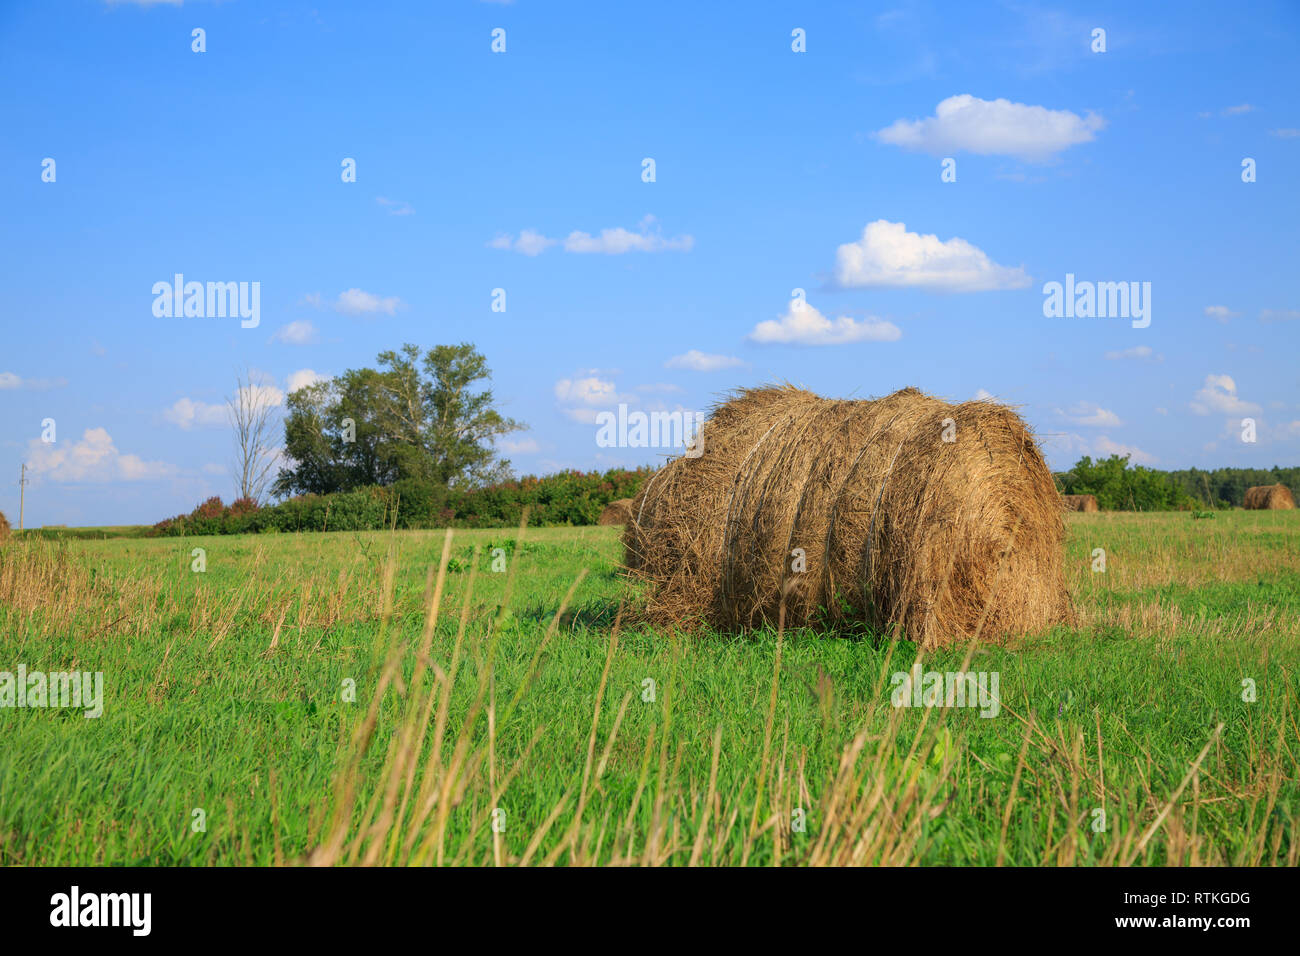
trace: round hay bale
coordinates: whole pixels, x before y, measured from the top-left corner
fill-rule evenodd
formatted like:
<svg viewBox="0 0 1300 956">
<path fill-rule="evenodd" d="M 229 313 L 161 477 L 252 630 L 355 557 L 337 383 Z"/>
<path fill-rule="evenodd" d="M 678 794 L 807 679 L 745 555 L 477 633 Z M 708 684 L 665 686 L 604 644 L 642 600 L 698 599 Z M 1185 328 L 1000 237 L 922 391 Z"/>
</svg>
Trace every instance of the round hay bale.
<svg viewBox="0 0 1300 956">
<path fill-rule="evenodd" d="M 1294 509 L 1296 505 L 1294 497 L 1287 485 L 1279 484 L 1264 486 L 1256 486 L 1248 488 L 1245 495 L 1244 505 L 1245 509 L 1260 510 L 1275 510 Z"/>
<path fill-rule="evenodd" d="M 631 519 L 632 514 L 631 507 L 633 499 L 620 499 L 610 502 L 603 510 L 598 520 L 598 525 L 604 526 L 615 525 L 626 525 Z"/>
<path fill-rule="evenodd" d="M 0 512 L 0 541 L 2 541 L 10 535 L 10 525 L 2 512 Z"/>
<path fill-rule="evenodd" d="M 1072 617 L 1063 571 L 1063 509 L 1051 475 L 1029 430 L 1013 409 L 985 400 L 952 405 L 910 387 L 875 401 L 831 401 L 791 386 L 744 390 L 715 408 L 699 434 L 700 456 L 675 459 L 656 472 L 633 501 L 633 520 L 624 528 L 625 563 L 631 573 L 649 584 L 646 614 L 651 623 L 736 630 L 777 623 L 783 599 L 787 626 L 870 623 L 930 647 L 1036 631 Z"/>
<path fill-rule="evenodd" d="M 1061 496 L 1066 510 L 1077 512 L 1099 512 L 1099 507 L 1095 496 L 1090 494 L 1067 494 Z"/>
</svg>

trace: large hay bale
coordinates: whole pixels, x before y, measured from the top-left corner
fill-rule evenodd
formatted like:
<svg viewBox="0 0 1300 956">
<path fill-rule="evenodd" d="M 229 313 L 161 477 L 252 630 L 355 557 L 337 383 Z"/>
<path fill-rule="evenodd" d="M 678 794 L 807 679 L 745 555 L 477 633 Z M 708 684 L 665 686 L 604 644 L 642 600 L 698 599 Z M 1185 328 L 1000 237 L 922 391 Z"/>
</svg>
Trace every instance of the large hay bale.
<svg viewBox="0 0 1300 956">
<path fill-rule="evenodd" d="M 1026 424 L 1008 407 L 984 400 L 951 405 L 910 387 L 875 401 L 830 401 L 792 386 L 744 390 L 716 408 L 701 430 L 701 455 L 675 459 L 656 472 L 633 501 L 633 518 L 623 535 L 628 570 L 650 584 L 646 614 L 652 623 L 734 630 L 777 622 L 784 590 L 787 625 L 838 625 L 864 621 L 881 628 L 896 624 L 901 634 L 931 648 L 979 636 L 987 641 L 1044 628 L 1072 616 L 1063 573 L 1063 511 L 1051 475 Z"/>
<path fill-rule="evenodd" d="M 1293 495 L 1287 485 L 1279 484 L 1249 487 L 1245 495 L 1244 505 L 1246 509 L 1260 509 L 1273 510 L 1294 509 L 1296 505 Z"/>
<path fill-rule="evenodd" d="M 1067 494 L 1061 496 L 1066 510 L 1077 512 L 1099 512 L 1099 507 L 1095 496 L 1090 494 Z"/>
<path fill-rule="evenodd" d="M 10 525 L 2 512 L 0 512 L 0 541 L 2 541 L 8 537 L 10 533 Z"/>
<path fill-rule="evenodd" d="M 610 502 L 603 510 L 598 520 L 598 525 L 604 526 L 615 525 L 626 525 L 631 519 L 632 514 L 631 507 L 633 499 L 620 499 Z"/>
</svg>

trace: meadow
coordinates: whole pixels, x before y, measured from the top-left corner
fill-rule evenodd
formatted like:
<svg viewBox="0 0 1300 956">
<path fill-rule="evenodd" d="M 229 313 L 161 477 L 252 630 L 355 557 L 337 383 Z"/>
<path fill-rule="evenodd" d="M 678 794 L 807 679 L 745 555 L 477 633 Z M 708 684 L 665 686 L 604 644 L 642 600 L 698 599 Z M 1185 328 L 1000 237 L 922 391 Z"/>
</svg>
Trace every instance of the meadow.
<svg viewBox="0 0 1300 956">
<path fill-rule="evenodd" d="M 103 672 L 104 715 L 93 720 L 72 709 L 0 708 L 0 864 L 290 865 L 294 864 L 1009 865 L 1297 865 L 1300 861 L 1300 764 L 1296 672 L 1300 657 L 1300 512 L 1226 512 L 1198 521 L 1186 513 L 1109 513 L 1068 515 L 1067 565 L 1077 622 L 1010 642 L 926 652 L 882 634 L 769 629 L 739 636 L 651 629 L 636 622 L 639 596 L 619 572 L 618 527 L 45 540 L 34 536 L 0 543 L 0 669 Z M 975 708 L 892 706 L 891 677 L 919 663 L 923 670 L 998 673 L 1000 712 L 990 719 Z"/>
</svg>

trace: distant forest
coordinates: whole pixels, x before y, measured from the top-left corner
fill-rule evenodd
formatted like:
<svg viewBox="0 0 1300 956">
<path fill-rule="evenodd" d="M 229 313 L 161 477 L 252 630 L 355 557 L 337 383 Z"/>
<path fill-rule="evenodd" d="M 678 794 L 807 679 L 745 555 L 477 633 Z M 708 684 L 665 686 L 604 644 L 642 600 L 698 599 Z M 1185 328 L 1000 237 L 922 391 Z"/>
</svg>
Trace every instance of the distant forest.
<svg viewBox="0 0 1300 956">
<path fill-rule="evenodd" d="M 1127 457 L 1115 455 L 1098 462 L 1084 456 L 1071 470 L 1055 474 L 1059 490 L 1067 494 L 1094 494 L 1103 510 L 1141 510 L 1206 509 L 1243 507 L 1246 488 L 1259 485 L 1284 484 L 1300 500 L 1300 467 L 1274 467 L 1270 469 L 1228 468 L 1163 471 L 1142 466 L 1130 466 Z"/>
</svg>

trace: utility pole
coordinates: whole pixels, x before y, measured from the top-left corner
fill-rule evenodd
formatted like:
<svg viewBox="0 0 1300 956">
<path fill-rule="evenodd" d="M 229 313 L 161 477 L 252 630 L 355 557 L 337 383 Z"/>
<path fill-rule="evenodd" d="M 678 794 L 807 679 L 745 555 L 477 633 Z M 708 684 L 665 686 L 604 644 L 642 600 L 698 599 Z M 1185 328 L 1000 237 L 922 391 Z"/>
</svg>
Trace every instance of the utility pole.
<svg viewBox="0 0 1300 956">
<path fill-rule="evenodd" d="M 19 531 L 23 531 L 24 526 L 23 522 L 23 518 L 25 502 L 25 485 L 30 482 L 25 477 L 26 466 L 23 462 L 20 477 L 20 500 Z"/>
</svg>

